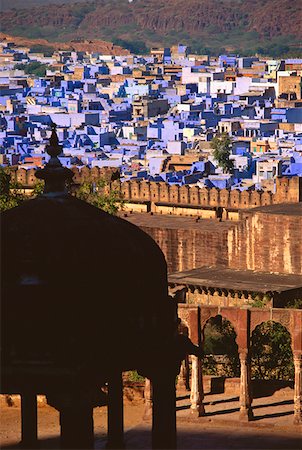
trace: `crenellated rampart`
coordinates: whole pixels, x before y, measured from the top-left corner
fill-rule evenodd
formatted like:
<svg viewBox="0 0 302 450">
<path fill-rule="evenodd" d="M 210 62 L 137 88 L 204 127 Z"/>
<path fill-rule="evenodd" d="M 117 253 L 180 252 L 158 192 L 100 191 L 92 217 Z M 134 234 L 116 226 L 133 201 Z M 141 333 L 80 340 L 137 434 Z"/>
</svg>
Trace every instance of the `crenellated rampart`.
<svg viewBox="0 0 302 450">
<path fill-rule="evenodd" d="M 76 185 L 89 181 L 97 181 L 101 178 L 104 178 L 114 185 L 114 188 L 120 190 L 126 203 L 143 204 L 150 203 L 154 205 L 161 205 L 164 207 L 182 207 L 183 209 L 211 209 L 222 208 L 228 211 L 237 211 L 241 209 L 245 209 L 281 203 L 293 203 L 302 201 L 302 178 L 297 176 L 293 177 L 279 177 L 276 181 L 276 192 L 274 193 L 268 191 L 254 190 L 246 190 L 242 191 L 234 189 L 201 188 L 197 186 L 182 186 L 170 185 L 164 182 L 151 182 L 134 180 L 128 181 L 122 183 L 117 180 L 112 182 L 111 180 L 116 178 L 117 169 L 95 167 L 90 169 L 86 166 L 82 168 L 74 167 L 71 169 L 74 173 L 73 182 Z M 13 168 L 11 170 L 12 179 L 26 188 L 30 188 L 34 186 L 37 181 L 35 174 L 35 169 Z M 153 212 L 158 212 L 155 207 Z"/>
</svg>

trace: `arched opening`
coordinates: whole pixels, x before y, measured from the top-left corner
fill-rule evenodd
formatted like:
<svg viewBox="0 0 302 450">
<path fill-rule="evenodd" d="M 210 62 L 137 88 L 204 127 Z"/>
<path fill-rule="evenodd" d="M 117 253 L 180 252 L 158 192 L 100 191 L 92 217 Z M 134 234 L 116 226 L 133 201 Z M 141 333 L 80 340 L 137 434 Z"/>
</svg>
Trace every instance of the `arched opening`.
<svg viewBox="0 0 302 450">
<path fill-rule="evenodd" d="M 240 368 L 238 352 L 238 346 L 236 342 L 236 332 L 230 321 L 220 315 L 210 318 L 205 325 L 203 332 L 204 354 L 203 371 L 204 375 L 212 375 L 225 378 L 234 377 L 238 377 L 240 374 Z"/>
<path fill-rule="evenodd" d="M 294 372 L 293 355 L 291 345 L 291 336 L 287 329 L 280 322 L 268 321 L 262 323 L 256 327 L 252 333 L 251 340 L 251 374 L 253 379 L 258 380 L 268 380 L 291 381 L 294 379 Z"/>
<path fill-rule="evenodd" d="M 253 399 L 254 397 L 253 406 L 255 420 L 274 417 L 285 417 L 293 414 L 293 398 L 294 370 L 293 355 L 291 345 L 291 335 L 285 326 L 278 322 L 270 321 L 259 324 L 253 331 L 251 337 L 251 370 Z"/>
<path fill-rule="evenodd" d="M 256 327 L 252 334 L 251 343 L 252 375 L 253 379 L 270 380 L 293 380 L 294 376 L 294 371 L 293 356 L 291 346 L 291 336 L 287 329 L 280 323 L 272 321 L 262 323 Z"/>
</svg>

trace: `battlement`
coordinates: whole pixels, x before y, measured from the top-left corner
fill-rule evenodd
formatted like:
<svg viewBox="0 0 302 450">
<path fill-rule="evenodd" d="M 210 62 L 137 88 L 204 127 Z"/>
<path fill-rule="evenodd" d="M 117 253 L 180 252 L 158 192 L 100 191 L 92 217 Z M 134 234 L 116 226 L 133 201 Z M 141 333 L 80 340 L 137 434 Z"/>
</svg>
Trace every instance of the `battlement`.
<svg viewBox="0 0 302 450">
<path fill-rule="evenodd" d="M 144 204 L 148 202 L 152 204 L 162 204 L 167 206 L 182 207 L 188 209 L 222 208 L 231 211 L 281 203 L 293 203 L 302 201 L 302 177 L 279 177 L 276 181 L 276 192 L 274 193 L 268 191 L 254 190 L 237 190 L 210 188 L 201 188 L 197 186 L 182 186 L 170 185 L 164 182 L 152 182 L 133 180 L 121 183 L 119 180 L 111 181 L 118 170 L 110 168 L 101 168 L 95 167 L 91 169 L 87 167 L 79 168 L 74 166 L 71 170 L 74 172 L 73 183 L 76 185 L 89 181 L 96 181 L 103 177 L 109 181 L 116 189 L 120 191 L 125 201 L 129 203 Z M 11 172 L 13 180 L 28 188 L 33 187 L 37 181 L 35 174 L 35 169 L 12 168 Z"/>
</svg>

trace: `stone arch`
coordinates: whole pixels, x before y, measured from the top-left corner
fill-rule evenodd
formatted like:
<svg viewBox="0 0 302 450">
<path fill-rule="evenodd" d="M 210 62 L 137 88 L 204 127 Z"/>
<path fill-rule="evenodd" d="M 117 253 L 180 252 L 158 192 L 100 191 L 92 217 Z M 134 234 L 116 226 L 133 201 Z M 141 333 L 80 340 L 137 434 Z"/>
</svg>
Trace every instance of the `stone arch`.
<svg viewBox="0 0 302 450">
<path fill-rule="evenodd" d="M 255 326 L 251 332 L 251 342 L 250 344 L 252 377 L 256 379 L 269 380 L 269 379 L 286 380 L 293 379 L 294 375 L 292 336 L 290 331 L 280 320 L 276 320 L 271 317 L 267 320 L 263 320 Z M 274 360 L 276 364 L 274 366 Z"/>
<path fill-rule="evenodd" d="M 201 321 L 201 329 L 203 333 L 203 331 L 207 322 L 211 319 L 214 318 L 219 315 L 224 319 L 228 321 L 231 324 L 235 331 L 237 336 L 238 336 L 238 326 L 236 322 L 228 313 L 228 311 L 224 311 L 228 308 L 223 308 L 223 309 L 216 307 L 212 309 L 211 307 L 212 311 L 207 317 L 203 317 Z M 202 308 L 205 309 L 207 308 Z"/>
<path fill-rule="evenodd" d="M 203 306 L 201 310 L 201 330 L 203 331 L 207 321 L 215 316 L 220 315 L 225 319 L 229 321 L 236 332 L 237 338 L 236 340 L 239 348 L 245 347 L 244 346 L 243 342 L 240 342 L 240 328 L 245 332 L 247 328 L 247 322 L 244 327 L 243 321 L 247 319 L 242 315 L 242 312 L 246 312 L 237 308 L 221 307 L 223 308 L 217 306 L 213 307 L 209 307 Z M 209 288 L 207 289 L 210 290 L 214 293 L 215 289 Z M 239 329 L 239 324 L 241 325 Z"/>
<path fill-rule="evenodd" d="M 216 315 L 212 315 L 205 323 L 202 329 L 202 338 L 205 355 L 204 364 L 205 370 L 216 371 L 215 375 L 226 377 L 230 377 L 239 376 L 239 348 L 237 340 L 238 335 L 234 326 L 231 321 L 218 311 Z M 217 360 L 218 354 L 220 359 Z"/>
<path fill-rule="evenodd" d="M 294 310 L 286 309 L 273 309 L 253 308 L 251 315 L 250 336 L 251 336 L 256 327 L 266 322 L 272 321 L 278 323 L 287 329 L 288 333 L 291 335 L 291 339 L 293 339 L 292 320 L 292 316 L 295 312 Z"/>
</svg>

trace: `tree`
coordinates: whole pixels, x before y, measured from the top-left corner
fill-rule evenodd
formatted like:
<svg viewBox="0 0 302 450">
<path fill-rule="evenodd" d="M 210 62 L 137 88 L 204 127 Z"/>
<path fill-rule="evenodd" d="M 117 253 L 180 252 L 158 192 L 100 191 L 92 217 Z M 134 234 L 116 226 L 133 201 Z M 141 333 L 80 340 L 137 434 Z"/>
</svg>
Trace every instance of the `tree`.
<svg viewBox="0 0 302 450">
<path fill-rule="evenodd" d="M 124 201 L 119 190 L 115 189 L 111 189 L 110 183 L 103 179 L 96 182 L 85 182 L 81 184 L 75 195 L 80 199 L 85 201 L 101 209 L 110 214 L 115 215 L 123 206 Z"/>
<path fill-rule="evenodd" d="M 211 146 L 213 150 L 213 155 L 219 166 L 223 169 L 223 173 L 232 173 L 234 166 L 233 162 L 230 158 L 232 147 L 232 141 L 227 133 L 223 133 L 214 137 L 211 142 Z"/>
<path fill-rule="evenodd" d="M 35 197 L 39 195 L 43 194 L 45 184 L 43 180 L 37 180 L 33 188 L 32 194 L 31 192 L 31 197 Z"/>
<path fill-rule="evenodd" d="M 4 211 L 12 208 L 18 205 L 24 201 L 25 197 L 20 191 L 20 187 L 18 184 L 11 181 L 11 176 L 4 168 L 0 167 L 0 211 Z"/>
<path fill-rule="evenodd" d="M 239 376 L 239 367 L 238 346 L 236 342 L 236 333 L 233 327 L 229 321 L 218 314 L 217 316 L 209 319 L 204 329 L 204 351 L 205 357 L 203 363 L 203 370 L 204 374 L 211 375 L 231 377 Z M 217 364 L 217 355 L 224 355 L 224 364 Z"/>
<path fill-rule="evenodd" d="M 251 343 L 252 343 L 251 353 L 252 371 L 252 376 L 257 379 L 277 379 L 292 380 L 294 376 L 294 372 L 293 359 L 291 345 L 291 338 L 289 333 L 284 326 L 279 323 L 268 321 L 256 327 L 252 335 Z"/>
<path fill-rule="evenodd" d="M 123 206 L 124 201 L 119 190 L 115 189 L 111 189 L 110 183 L 102 179 L 95 183 L 91 182 L 86 182 L 82 183 L 76 192 L 75 196 L 101 209 L 110 214 L 115 215 Z M 43 193 L 44 185 L 44 181 L 39 180 L 34 186 L 31 195 L 27 196 L 21 193 L 21 186 L 17 183 L 12 183 L 10 175 L 7 171 L 0 167 L 0 211 L 3 211 L 19 205 L 25 200 L 35 197 Z"/>
<path fill-rule="evenodd" d="M 28 63 L 24 64 L 22 63 L 15 65 L 15 69 L 18 69 L 23 70 L 27 74 L 35 75 L 38 77 L 44 77 L 46 73 L 47 65 L 41 63 L 37 61 L 35 61 Z"/>
</svg>

